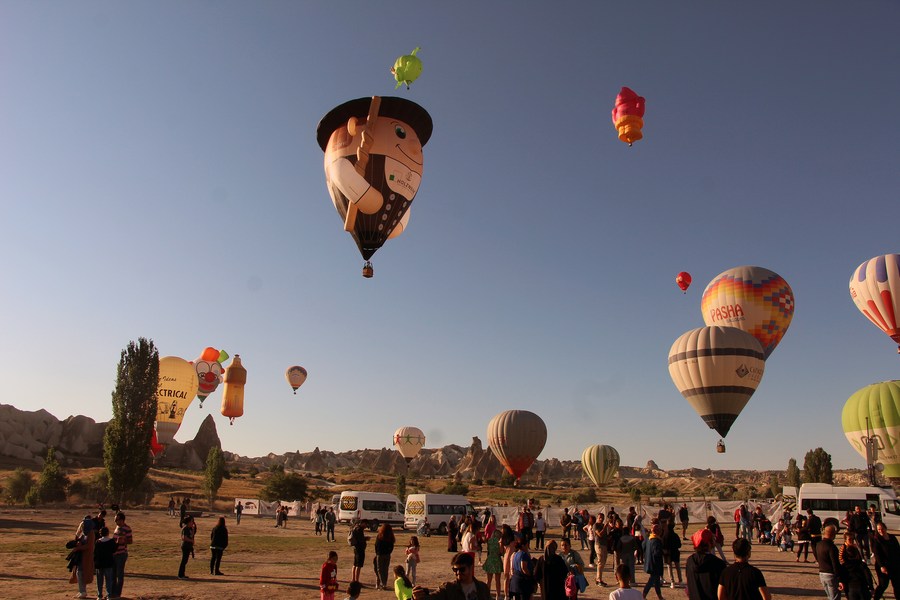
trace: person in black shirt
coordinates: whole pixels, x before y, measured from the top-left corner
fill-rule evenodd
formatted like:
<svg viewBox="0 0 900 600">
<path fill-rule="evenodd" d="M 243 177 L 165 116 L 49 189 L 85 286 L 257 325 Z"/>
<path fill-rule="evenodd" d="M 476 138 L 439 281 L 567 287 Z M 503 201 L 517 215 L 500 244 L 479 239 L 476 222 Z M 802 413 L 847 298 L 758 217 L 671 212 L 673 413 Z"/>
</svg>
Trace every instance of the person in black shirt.
<svg viewBox="0 0 900 600">
<path fill-rule="evenodd" d="M 718 591 L 718 600 L 771 600 L 771 595 L 768 590 L 764 576 L 760 570 L 748 563 L 752 548 L 750 540 L 739 538 L 734 541 L 732 546 L 735 557 L 735 562 L 725 568 L 721 576 Z"/>
<path fill-rule="evenodd" d="M 875 568 L 878 579 L 878 584 L 874 593 L 874 600 L 880 600 L 890 583 L 896 598 L 900 589 L 900 545 L 894 535 L 888 534 L 886 527 L 883 522 L 878 522 L 876 526 L 876 534 L 873 541 L 873 550 L 875 558 Z"/>
<path fill-rule="evenodd" d="M 690 600 L 716 600 L 721 575 L 727 565 L 723 560 L 710 553 L 715 544 L 714 534 L 709 529 L 701 529 L 695 533 L 691 539 L 694 545 L 695 551 L 686 561 L 685 575 L 687 588 L 687 594 Z"/>
</svg>

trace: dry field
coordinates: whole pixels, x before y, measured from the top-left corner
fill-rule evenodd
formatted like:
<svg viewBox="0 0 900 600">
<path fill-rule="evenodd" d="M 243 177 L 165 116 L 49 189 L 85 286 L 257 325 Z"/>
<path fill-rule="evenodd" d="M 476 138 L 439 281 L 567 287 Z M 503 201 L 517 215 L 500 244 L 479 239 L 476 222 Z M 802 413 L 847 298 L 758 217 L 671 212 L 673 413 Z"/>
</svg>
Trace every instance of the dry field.
<svg viewBox="0 0 900 600">
<path fill-rule="evenodd" d="M 349 577 L 352 552 L 346 541 L 347 526 L 339 525 L 336 543 L 327 543 L 323 536 L 315 536 L 313 525 L 306 519 L 293 518 L 286 529 L 275 528 L 273 519 L 245 516 L 239 526 L 228 514 L 230 544 L 222 564 L 225 577 L 209 576 L 209 549 L 202 544 L 219 515 L 205 513 L 198 521 L 198 544 L 195 559 L 189 563 L 187 572 L 190 579 L 185 581 L 176 578 L 180 555 L 179 529 L 176 518 L 168 517 L 162 509 L 127 511 L 127 520 L 134 530 L 134 542 L 127 565 L 123 597 L 135 600 L 217 600 L 259 598 L 285 598 L 318 599 L 318 571 L 330 549 L 339 552 L 338 574 L 343 590 Z M 0 598 L 69 598 L 77 592 L 76 585 L 68 583 L 64 547 L 86 510 L 73 508 L 32 510 L 11 508 L 0 511 L 0 553 L 3 557 L 0 573 Z M 751 561 L 763 570 L 774 596 L 778 598 L 823 597 L 815 563 L 796 563 L 794 557 L 769 546 L 755 545 Z M 445 538 L 432 537 L 424 539 L 418 578 L 420 584 L 432 586 L 451 577 Z M 393 600 L 393 592 L 374 590 L 374 575 L 370 566 L 363 570 L 364 598 Z M 593 586 L 581 597 L 606 600 L 609 589 Z M 409 533 L 400 531 L 395 562 L 401 562 Z M 667 599 L 684 597 L 684 590 L 666 589 L 663 594 Z M 639 573 L 639 581 L 645 581 L 644 573 Z M 370 544 L 367 555 L 374 555 Z M 93 583 L 88 592 L 96 589 Z"/>
</svg>

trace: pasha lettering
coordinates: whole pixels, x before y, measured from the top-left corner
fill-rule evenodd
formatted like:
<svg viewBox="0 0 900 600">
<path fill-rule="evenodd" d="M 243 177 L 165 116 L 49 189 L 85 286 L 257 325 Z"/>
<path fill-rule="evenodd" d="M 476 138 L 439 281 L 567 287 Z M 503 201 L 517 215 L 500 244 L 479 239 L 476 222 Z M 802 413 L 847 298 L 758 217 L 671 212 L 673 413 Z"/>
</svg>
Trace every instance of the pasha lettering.
<svg viewBox="0 0 900 600">
<path fill-rule="evenodd" d="M 741 305 L 739 304 L 732 304 L 710 308 L 710 320 L 714 322 L 722 320 L 730 321 L 743 319 L 745 315 Z"/>
</svg>

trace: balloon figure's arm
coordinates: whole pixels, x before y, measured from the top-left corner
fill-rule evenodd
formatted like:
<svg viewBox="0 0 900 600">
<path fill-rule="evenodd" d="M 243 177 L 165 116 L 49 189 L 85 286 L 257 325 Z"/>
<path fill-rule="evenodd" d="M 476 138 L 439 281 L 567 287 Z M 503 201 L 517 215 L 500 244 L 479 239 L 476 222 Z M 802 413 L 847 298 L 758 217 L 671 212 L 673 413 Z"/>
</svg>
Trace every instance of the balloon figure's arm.
<svg viewBox="0 0 900 600">
<path fill-rule="evenodd" d="M 344 156 L 334 161 L 329 167 L 330 171 L 329 176 L 331 180 L 341 193 L 354 205 L 365 214 L 372 214 L 380 209 L 383 203 L 383 197 L 380 191 L 372 187 L 370 183 L 361 175 L 357 171 L 352 163 Z M 354 223 L 345 222 L 345 231 L 352 231 Z"/>
</svg>

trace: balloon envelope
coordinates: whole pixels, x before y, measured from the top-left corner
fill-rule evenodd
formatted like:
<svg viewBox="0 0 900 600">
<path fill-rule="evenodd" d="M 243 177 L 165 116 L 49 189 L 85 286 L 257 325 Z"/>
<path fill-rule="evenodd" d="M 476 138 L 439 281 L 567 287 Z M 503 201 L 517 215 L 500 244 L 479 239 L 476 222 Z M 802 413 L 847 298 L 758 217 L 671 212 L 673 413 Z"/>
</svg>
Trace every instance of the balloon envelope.
<svg viewBox="0 0 900 600">
<path fill-rule="evenodd" d="M 170 444 L 181 425 L 185 412 L 196 395 L 198 388 L 198 377 L 193 364 L 179 357 L 167 356 L 160 359 L 159 364 L 159 383 L 157 393 L 157 401 L 158 407 L 156 424 L 157 438 L 160 444 Z"/>
<path fill-rule="evenodd" d="M 198 358 L 194 360 L 194 365 L 198 378 L 198 389 L 197 396 L 200 401 L 201 408 L 206 397 L 214 392 L 223 380 L 223 367 L 219 358 L 224 355 L 227 360 L 227 353 L 215 349 L 211 347 L 207 347 Z"/>
<path fill-rule="evenodd" d="M 509 410 L 499 414 L 492 418 L 488 425 L 487 432 L 487 437 L 490 448 L 499 461 L 506 469 L 512 475 L 518 480 L 537 458 L 545 445 L 547 436 L 546 425 L 538 415 L 529 411 L 521 410 Z"/>
<path fill-rule="evenodd" d="M 417 79 L 421 74 L 422 70 L 422 61 L 416 55 L 421 48 L 417 47 L 408 55 L 404 55 L 397 58 L 394 65 L 391 70 L 394 75 L 397 82 L 395 89 L 399 88 L 404 82 L 408 89 L 411 83 Z"/>
<path fill-rule="evenodd" d="M 605 445 L 593 445 L 584 450 L 581 458 L 583 470 L 596 486 L 601 487 L 609 483 L 617 474 L 620 462 L 620 457 L 618 452 L 615 448 Z"/>
<path fill-rule="evenodd" d="M 635 141 L 642 139 L 643 118 L 645 110 L 645 99 L 627 87 L 622 87 L 616 99 L 612 114 L 612 121 L 617 130 L 619 139 L 630 145 Z"/>
<path fill-rule="evenodd" d="M 900 254 L 888 254 L 873 258 L 863 263 L 854 271 L 849 283 L 850 294 L 857 308 L 877 327 L 900 345 L 900 328 L 897 323 L 900 316 Z"/>
<path fill-rule="evenodd" d="M 865 439 L 867 435 L 867 418 L 869 432 L 876 441 L 878 449 L 877 460 L 884 465 L 884 475 L 893 478 L 900 477 L 900 381 L 895 380 L 873 384 L 860 389 L 847 400 L 842 412 L 842 427 L 848 441 L 863 458 L 867 458 Z"/>
<path fill-rule="evenodd" d="M 709 283 L 704 291 L 701 302 L 703 318 L 706 325 L 736 327 L 754 336 L 762 345 L 766 359 L 773 352 L 790 325 L 794 311 L 794 296 L 791 288 L 781 276 L 765 268 L 753 266 L 743 266 L 730 269 L 720 274 Z"/>
<path fill-rule="evenodd" d="M 692 281 L 691 273 L 685 272 L 680 272 L 676 277 L 676 282 L 679 288 L 685 293 Z"/>
<path fill-rule="evenodd" d="M 307 378 L 308 373 L 307 373 L 306 369 L 301 366 L 296 365 L 289 367 L 286 371 L 285 378 L 296 394 L 296 390 L 303 385 Z"/>
<path fill-rule="evenodd" d="M 762 347 L 752 335 L 734 327 L 703 327 L 686 332 L 675 341 L 670 350 L 668 359 L 670 375 L 676 387 L 709 427 L 725 437 L 736 419 L 757 388 L 764 373 L 765 363 Z"/>
<path fill-rule="evenodd" d="M 401 455 L 409 462 L 414 458 L 425 445 L 425 435 L 419 428 L 410 426 L 399 427 L 394 434 L 393 439 L 393 443 Z"/>
<path fill-rule="evenodd" d="M 240 355 L 236 354 L 230 365 L 225 369 L 223 396 L 221 406 L 221 414 L 229 418 L 233 426 L 234 419 L 243 415 L 244 388 L 247 377 L 247 371 L 242 365 Z"/>
</svg>

